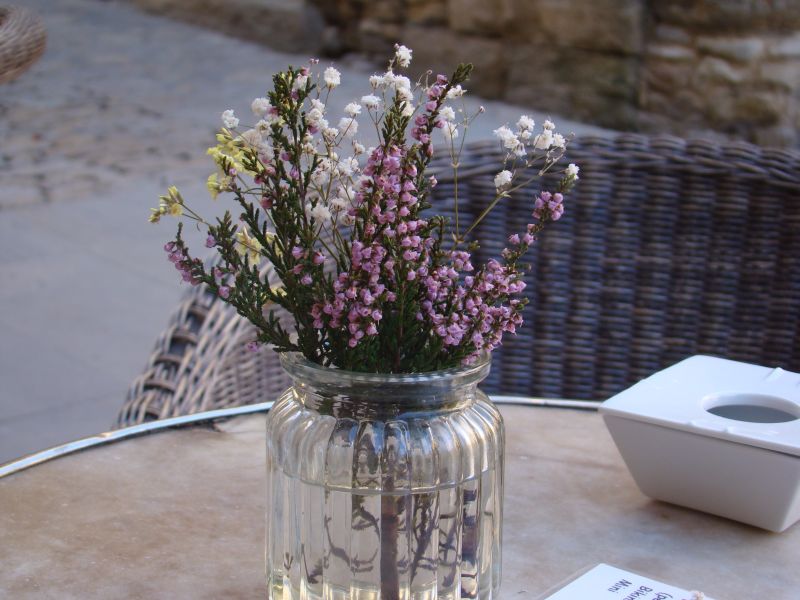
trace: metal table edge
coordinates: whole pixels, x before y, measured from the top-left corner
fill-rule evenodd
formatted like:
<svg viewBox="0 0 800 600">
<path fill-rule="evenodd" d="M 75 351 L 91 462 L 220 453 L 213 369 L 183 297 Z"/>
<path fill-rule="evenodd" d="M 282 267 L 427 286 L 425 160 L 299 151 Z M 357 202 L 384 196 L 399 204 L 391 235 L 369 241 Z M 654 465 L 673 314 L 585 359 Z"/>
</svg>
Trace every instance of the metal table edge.
<svg viewBox="0 0 800 600">
<path fill-rule="evenodd" d="M 267 402 L 257 404 L 214 410 L 148 422 L 102 433 L 49 448 L 0 465 L 0 479 L 51 460 L 87 449 L 144 435 L 161 430 L 195 425 L 201 423 L 261 412 L 268 412 L 274 403 Z M 491 399 L 495 404 L 579 409 L 596 411 L 601 403 L 593 401 L 537 398 L 514 396 L 491 395 Z"/>
</svg>

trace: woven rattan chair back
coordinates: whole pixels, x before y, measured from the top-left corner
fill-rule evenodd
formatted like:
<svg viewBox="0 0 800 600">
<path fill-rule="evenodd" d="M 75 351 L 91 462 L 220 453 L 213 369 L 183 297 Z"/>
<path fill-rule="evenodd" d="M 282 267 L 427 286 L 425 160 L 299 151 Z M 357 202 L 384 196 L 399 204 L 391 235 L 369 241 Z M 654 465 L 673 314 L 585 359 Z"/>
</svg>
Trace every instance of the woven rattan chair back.
<svg viewBox="0 0 800 600">
<path fill-rule="evenodd" d="M 20 75 L 32 65 L 41 55 L 44 51 L 46 43 L 46 31 L 39 17 L 29 10 L 14 6 L 0 6 L 0 84 L 11 81 Z"/>
<path fill-rule="evenodd" d="M 602 400 L 657 370 L 693 354 L 707 354 L 800 370 L 800 152 L 761 149 L 744 143 L 719 144 L 707 141 L 622 135 L 613 138 L 584 137 L 571 144 L 568 159 L 581 165 L 580 182 L 569 198 L 565 216 L 541 235 L 531 254 L 524 327 L 496 350 L 491 373 L 483 388 L 492 393 Z M 192 290 L 159 340 L 146 371 L 134 382 L 119 418 L 121 424 L 270 399 L 288 383 L 270 350 L 249 354 L 242 347 L 253 331 L 227 306 L 200 290 Z M 477 215 L 494 195 L 493 178 L 502 155 L 494 143 L 469 146 L 462 155 L 458 183 L 461 223 Z M 534 187 L 502 204 L 477 228 L 479 262 L 500 254 L 509 233 L 523 231 L 530 217 Z M 439 162 L 434 204 L 444 213 L 452 210 L 453 181 L 447 161 Z"/>
</svg>

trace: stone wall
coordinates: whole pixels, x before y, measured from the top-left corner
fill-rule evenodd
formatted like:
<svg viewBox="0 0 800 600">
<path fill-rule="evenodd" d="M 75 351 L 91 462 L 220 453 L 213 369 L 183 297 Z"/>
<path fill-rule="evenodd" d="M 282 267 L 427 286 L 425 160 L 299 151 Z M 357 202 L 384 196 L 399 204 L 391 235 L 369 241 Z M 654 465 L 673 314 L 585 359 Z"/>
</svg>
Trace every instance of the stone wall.
<svg viewBox="0 0 800 600">
<path fill-rule="evenodd" d="M 448 72 L 459 62 L 472 61 L 476 67 L 469 89 L 484 96 L 506 100 L 611 128 L 689 135 L 711 131 L 769 145 L 800 146 L 800 0 L 134 0 L 154 10 L 194 14 L 194 19 L 285 49 L 336 56 L 356 52 L 378 60 L 389 55 L 397 40 L 414 49 L 414 64 Z M 239 19 L 237 27 L 226 26 L 239 7 L 260 15 L 257 19 Z M 213 5 L 224 5 L 224 10 L 209 11 Z"/>
<path fill-rule="evenodd" d="M 687 134 L 691 131 L 707 129 L 769 145 L 797 145 L 800 141 L 800 0 L 484 0 L 374 0 L 370 2 L 315 0 L 329 25 L 330 52 L 363 51 L 375 56 L 387 53 L 397 39 L 414 49 L 417 64 L 443 69 L 460 60 L 470 60 L 477 66 L 471 87 L 479 93 L 614 128 Z"/>
</svg>

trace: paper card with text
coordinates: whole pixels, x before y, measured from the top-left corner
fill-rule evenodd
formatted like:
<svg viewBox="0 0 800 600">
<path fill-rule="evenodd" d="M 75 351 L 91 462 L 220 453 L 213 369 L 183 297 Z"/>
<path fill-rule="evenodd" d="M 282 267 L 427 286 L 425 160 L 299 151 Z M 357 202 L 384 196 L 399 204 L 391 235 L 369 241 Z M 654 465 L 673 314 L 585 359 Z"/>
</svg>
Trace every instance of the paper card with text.
<svg viewBox="0 0 800 600">
<path fill-rule="evenodd" d="M 604 564 L 599 564 L 553 594 L 543 600 L 585 600 L 589 597 L 593 600 L 687 600 L 712 600 L 711 598 L 672 586 L 620 569 Z"/>
</svg>

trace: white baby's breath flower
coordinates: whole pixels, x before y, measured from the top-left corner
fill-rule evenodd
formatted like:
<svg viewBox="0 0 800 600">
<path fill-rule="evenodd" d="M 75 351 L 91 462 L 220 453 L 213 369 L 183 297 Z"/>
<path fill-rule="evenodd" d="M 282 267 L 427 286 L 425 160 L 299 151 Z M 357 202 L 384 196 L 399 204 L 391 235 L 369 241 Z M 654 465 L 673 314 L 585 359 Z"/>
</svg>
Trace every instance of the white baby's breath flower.
<svg viewBox="0 0 800 600">
<path fill-rule="evenodd" d="M 321 188 L 325 186 L 330 182 L 331 178 L 330 174 L 330 170 L 322 167 L 322 162 L 328 159 L 321 159 L 319 168 L 313 171 L 311 175 L 311 180 L 312 184 Z"/>
<path fill-rule="evenodd" d="M 361 113 L 361 105 L 355 102 L 351 102 L 346 105 L 344 109 L 345 114 L 351 117 L 355 117 Z"/>
<path fill-rule="evenodd" d="M 410 104 L 414 104 L 414 94 L 410 88 L 398 88 L 396 91 L 398 97 L 403 101 Z"/>
<path fill-rule="evenodd" d="M 332 89 L 341 84 L 341 74 L 338 70 L 333 67 L 327 67 L 324 72 L 324 80 L 328 88 Z"/>
<path fill-rule="evenodd" d="M 514 133 L 508 127 L 504 125 L 494 130 L 493 133 L 497 138 L 504 142 L 507 139 L 514 137 Z"/>
<path fill-rule="evenodd" d="M 578 179 L 579 168 L 575 163 L 570 163 L 567 167 L 565 171 L 566 175 L 573 178 Z"/>
<path fill-rule="evenodd" d="M 293 84 L 293 89 L 299 90 L 305 88 L 308 80 L 308 75 L 298 75 Z"/>
<path fill-rule="evenodd" d="M 412 117 L 415 111 L 415 107 L 413 103 L 409 101 L 403 101 L 401 105 L 401 115 L 405 117 Z"/>
<path fill-rule="evenodd" d="M 349 177 L 358 170 L 359 165 L 357 160 L 353 157 L 347 157 L 340 161 L 338 166 L 341 174 Z"/>
<path fill-rule="evenodd" d="M 359 154 L 363 154 L 365 151 L 365 147 L 360 143 L 354 140 L 353 144 L 354 154 L 358 155 Z"/>
<path fill-rule="evenodd" d="M 324 121 L 323 114 L 320 110 L 316 108 L 312 108 L 306 115 L 306 120 L 310 127 L 319 127 L 322 121 Z"/>
<path fill-rule="evenodd" d="M 342 117 L 339 122 L 338 129 L 344 133 L 348 137 L 352 137 L 357 134 L 358 128 L 358 123 L 355 118 L 351 117 Z"/>
<path fill-rule="evenodd" d="M 306 212 L 313 218 L 318 222 L 327 223 L 331 218 L 331 212 L 322 202 L 318 202 L 314 207 L 309 202 L 306 206 Z"/>
<path fill-rule="evenodd" d="M 371 95 L 366 95 L 361 98 L 361 103 L 369 109 L 377 109 L 380 104 L 380 98 L 374 95 L 370 94 Z"/>
<path fill-rule="evenodd" d="M 269 163 L 273 161 L 274 155 L 274 151 L 272 147 L 269 143 L 265 142 L 258 148 L 258 155 L 260 160 L 264 163 Z"/>
<path fill-rule="evenodd" d="M 263 139 L 260 131 L 256 129 L 250 129 L 241 134 L 241 139 L 253 148 L 260 149 L 263 144 Z"/>
<path fill-rule="evenodd" d="M 301 147 L 302 153 L 308 156 L 312 156 L 316 154 L 317 150 L 315 146 L 312 142 L 304 142 Z"/>
<path fill-rule="evenodd" d="M 451 106 L 445 106 L 440 109 L 439 114 L 440 117 L 447 121 L 453 121 L 455 118 L 455 112 Z"/>
<path fill-rule="evenodd" d="M 237 127 L 239 123 L 239 119 L 235 117 L 234 111 L 230 109 L 223 111 L 221 116 L 222 122 L 225 128 L 229 129 L 233 129 Z"/>
<path fill-rule="evenodd" d="M 368 78 L 372 89 L 376 89 L 385 85 L 385 80 L 384 76 L 380 75 L 373 75 Z"/>
<path fill-rule="evenodd" d="M 322 101 L 318 100 L 320 99 L 312 98 L 310 102 L 312 107 L 312 109 L 316 109 L 323 113 L 325 112 L 325 105 Z"/>
<path fill-rule="evenodd" d="M 500 139 L 506 149 L 515 151 L 521 144 L 515 133 L 506 126 L 502 126 L 493 132 L 496 137 Z"/>
<path fill-rule="evenodd" d="M 545 129 L 540 135 L 536 136 L 534 143 L 535 148 L 545 150 L 549 148 L 553 145 L 554 137 L 551 129 Z"/>
<path fill-rule="evenodd" d="M 495 176 L 494 181 L 497 191 L 502 191 L 511 183 L 512 179 L 512 173 L 507 170 L 502 170 Z"/>
<path fill-rule="evenodd" d="M 395 53 L 395 57 L 399 66 L 404 67 L 408 67 L 412 59 L 412 50 L 403 45 L 395 45 L 396 52 Z"/>
<path fill-rule="evenodd" d="M 345 210 L 349 207 L 349 202 L 346 197 L 338 196 L 332 198 L 330 202 L 331 207 L 336 211 L 340 211 Z"/>
<path fill-rule="evenodd" d="M 339 130 L 336 128 L 329 127 L 325 126 L 327 127 L 322 128 L 322 134 L 324 138 L 328 141 L 333 141 L 339 134 Z"/>
<path fill-rule="evenodd" d="M 563 135 L 557 133 L 553 135 L 553 144 L 556 148 L 563 149 L 566 145 L 566 141 Z"/>
<path fill-rule="evenodd" d="M 457 98 L 463 96 L 466 90 L 462 89 L 461 85 L 456 85 L 449 90 L 446 96 L 448 99 Z"/>
<path fill-rule="evenodd" d="M 543 125 L 543 129 L 551 131 L 555 129 L 555 124 L 550 120 L 548 119 L 544 121 Z"/>
<path fill-rule="evenodd" d="M 269 131 L 273 123 L 280 123 L 280 116 L 270 116 L 268 115 L 266 119 L 261 119 L 255 124 L 255 128 L 263 133 Z"/>
<path fill-rule="evenodd" d="M 403 75 L 387 72 L 385 79 L 388 85 L 393 88 L 399 92 L 404 91 L 410 92 L 411 88 L 411 82 L 409 78 Z"/>
<path fill-rule="evenodd" d="M 526 115 L 522 115 L 519 119 L 517 123 L 517 127 L 521 130 L 529 130 L 531 129 L 536 125 L 533 119 Z"/>
<path fill-rule="evenodd" d="M 260 97 L 254 99 L 251 104 L 251 110 L 255 116 L 262 117 L 267 114 L 270 108 L 272 108 L 270 103 L 268 99 L 264 97 Z"/>
<path fill-rule="evenodd" d="M 450 142 L 459 136 L 459 132 L 456 124 L 450 122 L 446 122 L 441 130 L 443 135 L 448 142 Z"/>
</svg>

